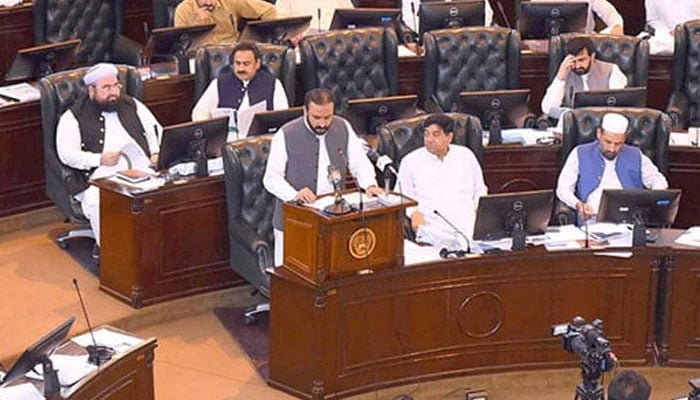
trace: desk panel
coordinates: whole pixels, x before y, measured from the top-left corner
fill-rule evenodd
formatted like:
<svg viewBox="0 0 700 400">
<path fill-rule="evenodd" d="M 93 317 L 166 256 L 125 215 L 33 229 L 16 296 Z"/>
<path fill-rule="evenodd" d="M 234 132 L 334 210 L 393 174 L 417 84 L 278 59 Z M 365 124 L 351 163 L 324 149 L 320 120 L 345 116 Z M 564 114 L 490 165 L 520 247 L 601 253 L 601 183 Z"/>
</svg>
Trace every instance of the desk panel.
<svg viewBox="0 0 700 400">
<path fill-rule="evenodd" d="M 270 330 L 270 385 L 305 398 L 335 398 L 397 384 L 469 374 L 480 374 L 522 369 L 575 367 L 580 358 L 563 350 L 560 338 L 551 337 L 550 325 L 569 321 L 576 314 L 588 319 L 602 318 L 614 352 L 627 366 L 644 365 L 652 360 L 656 292 L 649 288 L 656 288 L 659 271 L 657 257 L 651 249 L 641 249 L 630 259 L 596 257 L 590 252 L 545 253 L 541 251 L 489 256 L 381 271 L 369 276 L 355 277 L 316 286 L 305 284 L 284 269 L 277 269 L 272 276 Z"/>
<path fill-rule="evenodd" d="M 5 75 L 8 71 L 18 50 L 33 46 L 33 35 L 32 4 L 24 4 L 19 6 L 7 8 L 0 7 L 0 36 L 3 40 L 0 40 L 0 84 L 3 83 Z"/>
</svg>

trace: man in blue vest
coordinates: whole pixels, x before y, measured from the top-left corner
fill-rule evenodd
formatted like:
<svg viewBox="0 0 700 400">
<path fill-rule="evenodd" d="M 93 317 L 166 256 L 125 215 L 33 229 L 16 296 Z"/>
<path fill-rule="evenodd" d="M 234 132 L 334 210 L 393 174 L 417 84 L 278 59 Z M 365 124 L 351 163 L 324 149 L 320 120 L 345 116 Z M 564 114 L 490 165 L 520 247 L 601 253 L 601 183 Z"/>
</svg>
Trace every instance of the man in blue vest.
<svg viewBox="0 0 700 400">
<path fill-rule="evenodd" d="M 277 110 L 289 108 L 286 93 L 282 84 L 273 74 L 261 67 L 261 53 L 255 44 L 250 42 L 240 42 L 232 51 L 232 65 L 221 69 L 218 75 L 209 85 L 195 106 L 192 112 L 192 120 L 196 121 L 210 119 L 214 110 L 218 108 L 228 108 L 241 111 L 263 101 L 267 110 Z"/>
<path fill-rule="evenodd" d="M 603 189 L 666 189 L 668 185 L 667 180 L 649 158 L 636 147 L 624 143 L 629 120 L 625 116 L 615 113 L 604 114 L 601 125 L 597 130 L 597 140 L 576 146 L 569 154 L 558 179 L 556 194 L 559 199 L 569 206 L 576 209 L 580 217 L 588 219 L 597 215 Z"/>
<path fill-rule="evenodd" d="M 282 202 L 293 201 L 304 203 L 312 203 L 321 195 L 334 192 L 334 184 L 330 178 L 331 169 L 343 177 L 347 176 L 348 169 L 359 185 L 370 197 L 382 194 L 383 190 L 377 186 L 374 168 L 370 162 L 362 143 L 347 120 L 334 115 L 334 100 L 332 92 L 324 88 L 317 88 L 306 93 L 304 101 L 304 115 L 287 123 L 276 132 L 271 142 L 270 152 L 263 181 L 266 190 L 277 198 L 273 218 L 275 241 L 275 266 L 281 265 L 283 260 L 283 229 Z"/>
</svg>

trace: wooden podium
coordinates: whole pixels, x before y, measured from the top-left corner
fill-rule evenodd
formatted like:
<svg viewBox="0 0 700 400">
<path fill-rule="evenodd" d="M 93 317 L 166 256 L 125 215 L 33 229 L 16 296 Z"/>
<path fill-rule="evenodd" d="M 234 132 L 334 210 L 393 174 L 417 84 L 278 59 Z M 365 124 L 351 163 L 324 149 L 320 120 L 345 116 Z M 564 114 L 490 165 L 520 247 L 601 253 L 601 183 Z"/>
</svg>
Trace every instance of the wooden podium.
<svg viewBox="0 0 700 400">
<path fill-rule="evenodd" d="M 288 203 L 283 204 L 285 241 L 283 266 L 303 279 L 313 284 L 322 284 L 325 280 L 362 273 L 368 273 L 387 268 L 399 268 L 404 265 L 403 250 L 403 228 L 404 210 L 408 207 L 415 206 L 417 202 L 392 192 L 390 205 L 384 205 L 375 198 L 364 197 L 363 207 L 342 215 L 330 215 L 313 207 Z M 358 196 L 354 193 L 345 193 L 345 196 Z"/>
</svg>

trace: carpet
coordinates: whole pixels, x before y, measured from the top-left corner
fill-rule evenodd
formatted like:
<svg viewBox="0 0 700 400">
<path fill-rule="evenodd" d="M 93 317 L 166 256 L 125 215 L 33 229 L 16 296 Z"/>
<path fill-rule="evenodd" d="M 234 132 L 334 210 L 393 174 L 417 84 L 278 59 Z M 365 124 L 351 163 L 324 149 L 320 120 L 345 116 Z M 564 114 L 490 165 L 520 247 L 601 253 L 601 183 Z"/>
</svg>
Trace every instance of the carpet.
<svg viewBox="0 0 700 400">
<path fill-rule="evenodd" d="M 228 332 L 240 345 L 261 376 L 266 382 L 269 376 L 269 349 L 268 345 L 269 313 L 262 313 L 258 314 L 256 321 L 247 326 L 245 322 L 243 314 L 247 307 L 215 307 L 214 313 Z"/>
<path fill-rule="evenodd" d="M 94 260 L 91 255 L 94 242 L 94 239 L 79 237 L 71 239 L 66 242 L 67 246 L 63 250 L 67 252 L 81 267 L 95 276 L 99 277 L 99 261 Z M 57 240 L 59 234 L 65 231 L 65 228 L 58 228 L 49 231 L 49 236 L 54 243 L 59 247 L 61 247 Z"/>
</svg>

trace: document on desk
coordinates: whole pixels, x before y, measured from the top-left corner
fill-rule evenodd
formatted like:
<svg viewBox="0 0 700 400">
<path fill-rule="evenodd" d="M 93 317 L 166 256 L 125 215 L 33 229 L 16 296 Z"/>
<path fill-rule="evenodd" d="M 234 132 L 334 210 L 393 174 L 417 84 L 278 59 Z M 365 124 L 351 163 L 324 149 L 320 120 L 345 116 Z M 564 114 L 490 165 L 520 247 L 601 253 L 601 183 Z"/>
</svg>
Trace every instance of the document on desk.
<svg viewBox="0 0 700 400">
<path fill-rule="evenodd" d="M 55 354 L 50 356 L 53 366 L 57 371 L 59 382 L 61 386 L 71 386 L 93 371 L 98 367 L 89 363 L 87 354 L 75 355 L 69 355 Z M 41 364 L 36 366 L 36 371 L 30 371 L 26 376 L 34 379 L 43 380 L 43 369 Z M 0 399 L 4 400 L 1 396 Z"/>
<path fill-rule="evenodd" d="M 422 246 L 409 240 L 404 240 L 404 265 L 408 266 L 434 262 L 441 260 L 439 253 L 439 249 L 435 247 L 427 245 L 428 246 Z"/>
<path fill-rule="evenodd" d="M 255 114 L 266 111 L 267 107 L 266 101 L 262 101 L 253 105 L 238 112 L 238 124 L 239 132 L 245 133 L 245 136 L 241 136 L 240 138 L 247 136 Z"/>
<path fill-rule="evenodd" d="M 129 335 L 106 328 L 99 328 L 93 331 L 96 344 L 110 347 L 114 349 L 116 353 L 120 353 L 126 351 L 135 346 L 143 342 L 143 340 Z M 71 339 L 71 340 L 81 346 L 86 347 L 93 344 L 91 336 L 89 332 L 75 337 Z"/>
<path fill-rule="evenodd" d="M 700 247 L 700 226 L 694 226 L 689 228 L 676 239 L 674 243 L 686 246 L 696 247 Z"/>
<path fill-rule="evenodd" d="M 0 87 L 0 95 L 4 96 L 10 99 L 15 99 L 21 102 L 26 102 L 40 99 L 40 93 L 38 89 L 30 84 L 26 83 L 20 83 L 16 84 Z"/>
<path fill-rule="evenodd" d="M 0 400 L 44 400 L 43 394 L 39 392 L 33 384 L 29 383 L 22 383 L 24 384 L 15 385 L 7 387 L 0 388 Z"/>
</svg>

